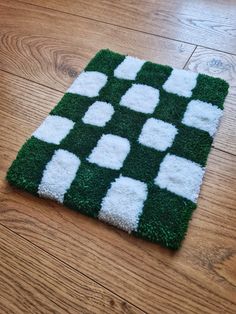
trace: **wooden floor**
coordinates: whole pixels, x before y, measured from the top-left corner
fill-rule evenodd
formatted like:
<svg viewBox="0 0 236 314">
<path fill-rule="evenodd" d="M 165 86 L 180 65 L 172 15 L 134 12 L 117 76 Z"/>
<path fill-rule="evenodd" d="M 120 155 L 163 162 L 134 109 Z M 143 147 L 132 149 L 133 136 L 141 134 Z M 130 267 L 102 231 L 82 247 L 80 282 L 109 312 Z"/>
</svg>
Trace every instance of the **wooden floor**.
<svg viewBox="0 0 236 314">
<path fill-rule="evenodd" d="M 200 0 L 196 1 L 182 0 L 76 0 L 27 0 L 23 1 L 9 0 L 0 0 L 0 174 L 1 178 L 0 219 L 0 313 L 83 313 L 213 313 L 236 313 L 236 108 L 236 0 Z M 183 247 L 176 253 L 136 238 L 51 202 L 39 199 L 9 186 L 4 179 L 6 171 L 22 144 L 54 106 L 71 83 L 93 55 L 101 48 L 109 48 L 116 51 L 180 68 L 190 69 L 226 79 L 232 85 L 225 106 L 225 112 L 209 158 L 205 179 L 201 191 L 198 208 L 195 212 Z"/>
</svg>

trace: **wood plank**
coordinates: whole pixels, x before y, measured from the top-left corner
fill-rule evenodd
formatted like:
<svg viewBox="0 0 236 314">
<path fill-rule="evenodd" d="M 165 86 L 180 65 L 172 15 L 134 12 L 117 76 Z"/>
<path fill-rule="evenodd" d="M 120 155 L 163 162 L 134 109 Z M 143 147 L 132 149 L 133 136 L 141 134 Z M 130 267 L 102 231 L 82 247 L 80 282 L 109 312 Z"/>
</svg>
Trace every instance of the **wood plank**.
<svg viewBox="0 0 236 314">
<path fill-rule="evenodd" d="M 1 313 L 12 313 L 16 314 L 37 313 L 122 313 L 144 313 L 113 294 L 86 277 L 30 243 L 4 227 L 0 224 L 0 278 L 1 282 L 0 293 L 0 309 Z"/>
<path fill-rule="evenodd" d="M 25 4 L 12 0 L 4 1 L 0 0 L 0 69 L 4 70 L 64 92 L 77 75 L 98 50 L 105 48 L 109 48 L 120 53 L 129 54 L 161 63 L 166 63 L 178 67 L 183 67 L 192 53 L 195 46 L 169 40 L 106 24 L 38 7 Z"/>
<path fill-rule="evenodd" d="M 207 74 L 212 76 L 219 77 L 226 80 L 230 85 L 229 93 L 226 99 L 225 106 L 224 115 L 222 118 L 219 130 L 214 141 L 214 147 L 218 148 L 236 155 L 236 130 L 235 126 L 236 122 L 236 105 L 235 107 L 236 99 L 236 56 L 231 55 L 213 50 L 200 47 L 197 48 L 185 68 L 194 71 Z"/>
<path fill-rule="evenodd" d="M 48 88 L 15 77 L 9 74 L 3 74 L 1 81 L 1 110 L 3 125 L 0 133 L 1 149 L 1 158 L 0 169 L 1 185 L 0 222 L 6 226 L 81 272 L 143 310 L 152 313 L 223 313 L 235 313 L 236 274 L 234 265 L 236 261 L 235 241 L 236 237 L 236 215 L 235 208 L 236 202 L 235 187 L 236 183 L 235 166 L 236 156 L 212 149 L 202 189 L 198 208 L 194 214 L 187 237 L 180 251 L 174 253 L 157 245 L 135 238 L 121 231 L 67 209 L 53 202 L 39 199 L 8 185 L 4 180 L 5 173 L 20 146 L 30 134 L 49 110 L 50 106 L 60 98 L 61 93 L 52 91 Z"/>
<path fill-rule="evenodd" d="M 196 1 L 182 0 L 174 0 L 170 1 L 160 0 L 141 0 L 137 1 L 127 0 L 90 0 L 89 3 L 85 0 L 72 1 L 64 0 L 22 0 L 25 2 L 89 18 L 145 32 L 195 44 L 236 54 L 236 4 L 234 0 L 218 0 L 213 2 L 212 0 L 200 0 Z"/>
</svg>

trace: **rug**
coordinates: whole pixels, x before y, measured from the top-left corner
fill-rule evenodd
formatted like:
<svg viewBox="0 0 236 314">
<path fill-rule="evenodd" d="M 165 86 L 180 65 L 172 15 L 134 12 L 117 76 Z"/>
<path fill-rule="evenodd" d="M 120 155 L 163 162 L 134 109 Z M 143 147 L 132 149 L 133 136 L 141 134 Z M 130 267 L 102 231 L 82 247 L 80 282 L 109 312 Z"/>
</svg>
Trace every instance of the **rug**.
<svg viewBox="0 0 236 314">
<path fill-rule="evenodd" d="M 7 173 L 7 180 L 14 185 L 38 196 L 55 200 L 81 213 L 101 220 L 139 237 L 158 243 L 173 249 L 179 248 L 187 230 L 188 224 L 198 198 L 208 156 L 216 129 L 223 111 L 223 103 L 228 91 L 228 84 L 223 80 L 205 75 L 154 63 L 123 55 L 107 50 L 100 50 L 88 64 L 83 72 L 78 76 L 57 105 L 22 147 Z"/>
</svg>

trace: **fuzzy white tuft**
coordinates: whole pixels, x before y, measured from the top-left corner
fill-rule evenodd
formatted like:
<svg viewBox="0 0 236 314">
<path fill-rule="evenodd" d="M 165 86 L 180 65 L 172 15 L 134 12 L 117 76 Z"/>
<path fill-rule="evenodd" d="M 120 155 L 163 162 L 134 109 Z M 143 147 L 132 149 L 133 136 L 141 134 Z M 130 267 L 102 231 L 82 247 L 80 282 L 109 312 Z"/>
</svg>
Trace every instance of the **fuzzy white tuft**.
<svg viewBox="0 0 236 314">
<path fill-rule="evenodd" d="M 198 74 L 193 72 L 180 69 L 173 69 L 170 76 L 164 84 L 163 87 L 164 90 L 170 93 L 174 93 L 180 96 L 189 97 L 193 96 L 192 95 L 192 91 L 196 85 L 197 83 L 197 78 Z"/>
<path fill-rule="evenodd" d="M 127 107 L 135 111 L 146 113 L 153 113 L 156 107 L 159 102 L 159 90 L 149 86 L 141 84 L 133 84 L 131 88 L 122 96 L 120 103 L 120 105 Z"/>
<path fill-rule="evenodd" d="M 114 112 L 114 110 L 113 106 L 109 103 L 100 101 L 97 101 L 91 105 L 87 111 L 82 119 L 83 122 L 87 124 L 96 125 L 94 126 L 104 127 L 106 123 L 110 120 Z"/>
<path fill-rule="evenodd" d="M 184 158 L 173 155 L 167 154 L 162 162 L 157 176 L 155 179 L 155 183 L 161 188 L 165 188 L 171 192 L 186 198 L 194 202 L 197 200 L 199 193 L 201 184 L 204 173 L 204 169 L 198 164 Z"/>
<path fill-rule="evenodd" d="M 120 176 L 111 185 L 111 186 L 103 200 L 101 205 L 101 209 L 99 213 L 99 219 L 118 227 L 128 232 L 136 231 L 138 226 L 140 216 L 142 212 L 144 201 L 146 200 L 148 192 L 147 191 L 147 185 L 140 181 L 127 177 Z"/>
<path fill-rule="evenodd" d="M 222 116 L 223 111 L 216 106 L 209 103 L 198 100 L 192 100 L 188 105 L 182 121 L 182 123 L 188 126 L 197 128 L 206 131 L 212 136 L 214 136 L 215 132 L 216 132 L 220 117 Z"/>
<path fill-rule="evenodd" d="M 127 56 L 122 63 L 120 63 L 114 72 L 114 76 L 121 79 L 134 80 L 135 80 L 137 73 L 138 73 L 145 62 L 144 60 L 141 60 L 137 58 L 129 56 Z"/>
<path fill-rule="evenodd" d="M 74 126 L 74 122 L 66 118 L 58 116 L 51 115 L 50 114 L 36 130 L 32 135 L 37 138 L 48 143 L 59 144 L 63 138 L 65 138 L 70 131 L 73 127 Z"/>
<path fill-rule="evenodd" d="M 66 193 L 75 177 L 78 169 L 80 165 L 80 159 L 74 154 L 62 149 L 58 149 L 54 154 L 51 160 L 47 164 L 43 173 L 43 176 L 38 188 L 38 194 L 43 197 L 53 199 L 61 203 L 63 203 L 65 193 Z"/>
<path fill-rule="evenodd" d="M 178 131 L 175 126 L 171 124 L 158 119 L 150 118 L 145 123 L 142 129 L 141 133 L 139 137 L 138 142 L 148 147 L 154 148 L 155 149 L 159 151 L 164 151 L 169 147 L 171 146 Z"/>
<path fill-rule="evenodd" d="M 128 154 L 130 150 L 130 145 L 129 141 L 125 138 L 115 135 L 109 134 L 105 134 L 107 135 L 102 135 L 102 136 L 99 140 L 96 147 L 92 150 L 92 152 L 88 158 L 87 159 L 90 163 L 94 163 L 101 167 L 109 168 L 110 169 L 119 170 L 122 166 L 124 161 Z"/>
<path fill-rule="evenodd" d="M 99 95 L 99 91 L 104 87 L 107 81 L 107 76 L 104 74 L 99 72 L 93 71 L 89 71 L 87 72 L 83 72 L 78 76 L 70 87 L 67 91 L 69 93 L 73 93 L 78 94 L 83 96 L 94 97 L 98 96 Z"/>
</svg>

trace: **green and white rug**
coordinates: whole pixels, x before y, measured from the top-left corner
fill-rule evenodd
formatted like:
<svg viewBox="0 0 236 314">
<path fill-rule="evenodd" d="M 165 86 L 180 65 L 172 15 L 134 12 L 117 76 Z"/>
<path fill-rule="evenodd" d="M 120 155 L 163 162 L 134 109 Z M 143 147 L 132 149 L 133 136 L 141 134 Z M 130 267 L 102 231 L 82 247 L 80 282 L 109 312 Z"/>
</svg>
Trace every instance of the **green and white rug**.
<svg viewBox="0 0 236 314">
<path fill-rule="evenodd" d="M 174 249 L 179 247 L 187 229 L 188 223 L 197 201 L 208 155 L 219 120 L 222 114 L 223 105 L 228 89 L 228 84 L 220 79 L 156 64 L 102 49 L 91 61 L 70 87 L 58 104 L 23 146 L 8 171 L 7 178 L 10 183 L 39 196 L 55 200 L 82 213 L 99 219 L 138 236 Z"/>
</svg>

